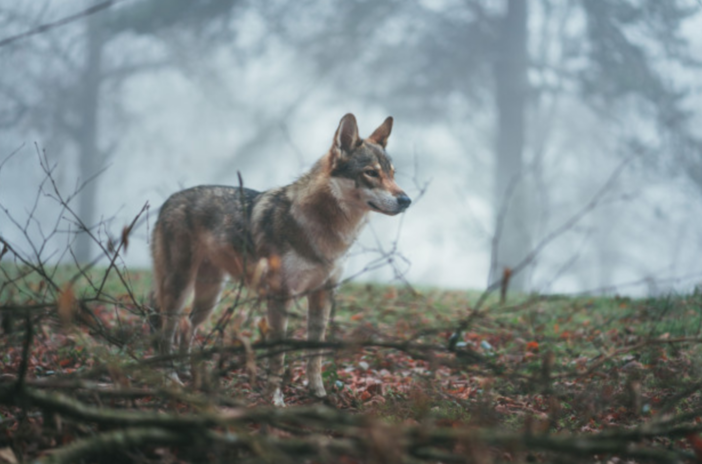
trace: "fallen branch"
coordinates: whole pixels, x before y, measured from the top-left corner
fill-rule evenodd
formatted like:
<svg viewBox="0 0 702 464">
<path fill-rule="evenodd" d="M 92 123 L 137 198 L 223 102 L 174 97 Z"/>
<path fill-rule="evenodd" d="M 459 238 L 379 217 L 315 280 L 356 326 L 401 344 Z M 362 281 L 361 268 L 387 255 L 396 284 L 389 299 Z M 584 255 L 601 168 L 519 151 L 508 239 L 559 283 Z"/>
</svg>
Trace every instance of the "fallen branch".
<svg viewBox="0 0 702 464">
<path fill-rule="evenodd" d="M 164 445 L 173 446 L 187 442 L 189 437 L 184 434 L 158 428 L 136 427 L 116 430 L 95 435 L 89 438 L 82 439 L 54 451 L 37 462 L 47 464 L 69 464 L 93 458 L 102 457 L 111 453 L 122 453 L 136 447 Z"/>
</svg>

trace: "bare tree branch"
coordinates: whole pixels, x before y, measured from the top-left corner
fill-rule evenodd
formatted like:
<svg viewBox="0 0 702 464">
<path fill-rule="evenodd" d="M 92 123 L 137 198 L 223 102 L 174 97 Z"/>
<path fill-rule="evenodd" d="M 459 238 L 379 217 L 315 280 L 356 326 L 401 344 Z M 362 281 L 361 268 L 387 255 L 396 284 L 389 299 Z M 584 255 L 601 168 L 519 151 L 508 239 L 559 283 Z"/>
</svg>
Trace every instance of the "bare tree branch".
<svg viewBox="0 0 702 464">
<path fill-rule="evenodd" d="M 23 39 L 46 32 L 53 29 L 66 25 L 106 9 L 125 0 L 108 0 L 92 6 L 72 15 L 65 17 L 53 22 L 43 24 L 35 28 L 19 34 L 0 40 L 0 47 L 6 46 Z"/>
</svg>

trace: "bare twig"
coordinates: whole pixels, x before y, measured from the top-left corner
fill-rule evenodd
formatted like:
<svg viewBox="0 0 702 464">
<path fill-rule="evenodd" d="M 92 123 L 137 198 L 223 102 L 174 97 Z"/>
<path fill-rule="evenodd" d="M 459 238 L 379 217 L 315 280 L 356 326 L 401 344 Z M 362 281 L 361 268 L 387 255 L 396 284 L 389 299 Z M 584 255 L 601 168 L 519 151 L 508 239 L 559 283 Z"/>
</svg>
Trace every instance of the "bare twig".
<svg viewBox="0 0 702 464">
<path fill-rule="evenodd" d="M 6 46 L 22 39 L 43 33 L 48 31 L 71 23 L 106 9 L 124 0 L 108 0 L 92 6 L 72 15 L 65 17 L 53 22 L 43 24 L 37 27 L 19 34 L 0 40 L 0 47 Z"/>
<path fill-rule="evenodd" d="M 521 271 L 534 261 L 539 254 L 554 240 L 566 232 L 570 230 L 588 214 L 597 207 L 624 169 L 635 157 L 629 157 L 620 163 L 610 175 L 606 182 L 602 186 L 595 194 L 592 199 L 568 219 L 549 233 L 543 238 L 537 244 L 518 264 L 511 269 L 511 276 Z M 449 340 L 449 349 L 453 350 L 460 337 L 460 333 L 469 325 L 480 312 L 480 310 L 487 299 L 495 290 L 501 288 L 503 279 L 499 278 L 491 283 L 483 292 L 474 306 L 470 315 L 460 322 L 457 329 Z"/>
</svg>

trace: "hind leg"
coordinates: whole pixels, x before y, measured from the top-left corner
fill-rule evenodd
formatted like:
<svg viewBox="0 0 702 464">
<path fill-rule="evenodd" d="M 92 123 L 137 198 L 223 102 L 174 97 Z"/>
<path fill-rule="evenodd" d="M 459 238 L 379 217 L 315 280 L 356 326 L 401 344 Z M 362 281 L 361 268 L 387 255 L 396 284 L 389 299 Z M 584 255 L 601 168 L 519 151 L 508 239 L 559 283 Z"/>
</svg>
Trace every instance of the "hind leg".
<svg viewBox="0 0 702 464">
<path fill-rule="evenodd" d="M 176 275 L 167 280 L 163 285 L 163 293 L 160 299 L 160 307 L 162 308 L 161 319 L 161 331 L 159 347 L 161 355 L 169 355 L 171 352 L 175 334 L 185 301 L 191 289 L 192 285 L 185 276 Z"/>
<path fill-rule="evenodd" d="M 224 272 L 209 261 L 205 260 L 199 266 L 196 274 L 194 286 L 195 291 L 192 310 L 190 314 L 190 334 L 184 334 L 183 340 L 186 350 L 189 352 L 198 326 L 207 319 L 218 302 L 221 292 L 224 279 Z"/>
<path fill-rule="evenodd" d="M 186 299 L 192 289 L 194 277 L 194 271 L 190 254 L 183 254 L 169 253 L 161 260 L 155 259 L 154 267 L 156 298 L 161 315 L 159 343 L 159 353 L 165 357 L 171 354 L 174 337 Z M 172 365 L 168 376 L 177 383 L 181 383 Z"/>
</svg>

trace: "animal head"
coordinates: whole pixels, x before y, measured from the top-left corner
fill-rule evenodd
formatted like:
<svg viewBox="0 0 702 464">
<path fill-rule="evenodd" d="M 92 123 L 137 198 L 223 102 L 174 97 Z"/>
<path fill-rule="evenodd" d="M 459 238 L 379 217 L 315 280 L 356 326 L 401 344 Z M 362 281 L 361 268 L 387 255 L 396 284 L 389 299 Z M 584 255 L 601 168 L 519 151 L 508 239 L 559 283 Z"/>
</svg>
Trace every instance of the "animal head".
<svg viewBox="0 0 702 464">
<path fill-rule="evenodd" d="M 369 211 L 374 211 L 389 215 L 395 215 L 406 210 L 412 201 L 394 180 L 394 167 L 385 150 L 393 126 L 393 118 L 389 117 L 366 139 L 360 139 L 355 115 L 349 113 L 342 118 L 334 137 L 334 141 L 329 154 L 329 161 L 332 191 L 337 198 L 344 204 Z"/>
</svg>

